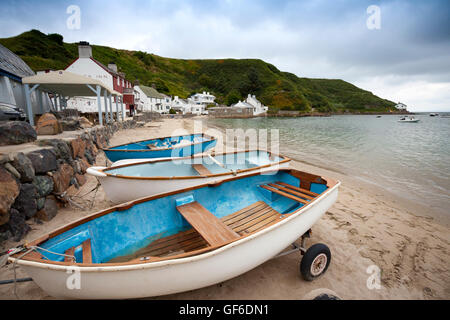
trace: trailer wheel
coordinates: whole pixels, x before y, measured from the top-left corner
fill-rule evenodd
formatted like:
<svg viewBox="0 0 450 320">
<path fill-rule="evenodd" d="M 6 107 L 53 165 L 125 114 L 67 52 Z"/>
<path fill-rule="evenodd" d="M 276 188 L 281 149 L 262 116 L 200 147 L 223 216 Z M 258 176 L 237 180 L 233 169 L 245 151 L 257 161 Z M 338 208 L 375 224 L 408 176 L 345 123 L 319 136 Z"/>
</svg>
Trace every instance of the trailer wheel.
<svg viewBox="0 0 450 320">
<path fill-rule="evenodd" d="M 318 243 L 311 246 L 305 253 L 300 263 L 300 272 L 303 278 L 308 281 L 311 281 L 319 277 L 326 272 L 331 260 L 331 254 L 330 250 L 326 245 L 321 243 Z"/>
</svg>

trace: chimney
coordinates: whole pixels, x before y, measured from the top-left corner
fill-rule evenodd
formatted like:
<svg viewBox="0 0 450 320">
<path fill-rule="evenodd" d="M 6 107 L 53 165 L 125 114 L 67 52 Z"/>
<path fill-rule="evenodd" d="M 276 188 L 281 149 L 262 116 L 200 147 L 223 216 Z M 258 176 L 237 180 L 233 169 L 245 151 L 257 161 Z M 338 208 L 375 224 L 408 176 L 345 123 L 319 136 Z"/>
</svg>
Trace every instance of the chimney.
<svg viewBox="0 0 450 320">
<path fill-rule="evenodd" d="M 92 47 L 90 46 L 89 42 L 84 41 L 80 41 L 78 46 L 79 58 L 92 58 Z"/>
<path fill-rule="evenodd" d="M 113 62 L 110 62 L 108 65 L 108 69 L 109 69 L 115 72 L 116 74 L 118 71 L 117 65 Z"/>
</svg>

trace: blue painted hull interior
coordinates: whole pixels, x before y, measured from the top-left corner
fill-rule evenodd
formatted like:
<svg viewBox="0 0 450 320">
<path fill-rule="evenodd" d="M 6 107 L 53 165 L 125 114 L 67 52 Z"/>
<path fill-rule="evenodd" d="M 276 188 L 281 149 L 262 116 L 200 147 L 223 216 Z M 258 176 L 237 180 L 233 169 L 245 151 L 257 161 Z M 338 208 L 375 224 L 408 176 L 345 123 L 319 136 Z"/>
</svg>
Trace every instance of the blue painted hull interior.
<svg viewBox="0 0 450 320">
<path fill-rule="evenodd" d="M 271 192 L 260 187 L 261 185 L 280 181 L 295 186 L 300 186 L 300 180 L 292 175 L 287 171 L 279 171 L 274 175 L 254 175 L 223 182 L 216 186 L 207 186 L 135 204 L 129 208 L 121 211 L 113 211 L 77 226 L 42 243 L 40 247 L 63 255 L 70 248 L 75 247 L 76 262 L 82 263 L 81 245 L 86 239 L 91 239 L 92 257 L 92 263 L 105 263 L 115 258 L 132 254 L 159 239 L 190 229 L 190 225 L 177 210 L 177 205 L 196 201 L 218 218 L 222 218 L 259 201 L 263 201 L 272 208 L 281 214 L 289 213 L 303 206 L 303 204 Z M 46 260 L 63 261 L 64 257 L 39 250 Z M 321 184 L 311 184 L 311 190 L 320 194 L 326 190 L 328 186 Z"/>
<path fill-rule="evenodd" d="M 212 148 L 216 145 L 216 140 L 201 134 L 193 134 L 191 135 L 178 136 L 163 138 L 146 140 L 109 148 L 104 150 L 105 153 L 109 160 L 114 162 L 125 159 L 142 159 L 149 158 L 172 157 L 181 157 L 190 156 L 195 154 L 204 152 Z"/>
<path fill-rule="evenodd" d="M 114 175 L 130 176 L 137 177 L 157 177 L 201 176 L 192 166 L 192 164 L 201 164 L 213 174 L 231 173 L 232 171 L 248 169 L 270 164 L 274 164 L 284 159 L 275 155 L 271 157 L 269 152 L 265 151 L 247 151 L 245 152 L 232 153 L 223 155 L 216 155 L 212 157 L 225 166 L 223 167 L 213 161 L 207 156 L 191 158 L 180 160 L 163 161 L 151 163 L 134 164 L 116 168 L 112 167 L 104 170 L 104 172 Z"/>
</svg>

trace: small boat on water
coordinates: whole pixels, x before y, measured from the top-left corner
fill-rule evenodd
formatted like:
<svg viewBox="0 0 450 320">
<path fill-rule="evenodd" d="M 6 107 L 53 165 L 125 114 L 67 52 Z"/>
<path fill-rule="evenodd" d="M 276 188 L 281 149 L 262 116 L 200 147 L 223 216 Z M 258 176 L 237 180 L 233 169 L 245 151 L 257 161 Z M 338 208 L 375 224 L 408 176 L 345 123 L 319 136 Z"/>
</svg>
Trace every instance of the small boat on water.
<svg viewBox="0 0 450 320">
<path fill-rule="evenodd" d="M 403 117 L 398 120 L 398 122 L 409 123 L 416 123 L 420 121 L 420 120 L 415 118 L 411 116 L 409 117 Z"/>
<path fill-rule="evenodd" d="M 119 205 L 93 214 L 56 230 L 10 253 L 9 261 L 18 265 L 47 293 L 57 298 L 108 299 L 137 298 L 164 295 L 191 290 L 215 284 L 240 275 L 254 268 L 277 255 L 304 235 L 336 201 L 340 182 L 292 169 L 282 169 L 271 174 L 257 173 L 206 184 L 169 193 L 160 194 Z M 331 260 L 330 250 L 325 245 L 316 244 L 307 249 L 301 261 L 302 276 L 311 281 L 325 272 Z"/>
<path fill-rule="evenodd" d="M 433 117 L 438 116 L 439 116 L 439 113 L 430 113 L 429 116 Z"/>
<path fill-rule="evenodd" d="M 113 162 L 125 159 L 149 159 L 154 158 L 185 157 L 204 152 L 209 149 L 213 148 L 216 144 L 216 138 L 202 133 L 203 134 L 196 134 L 173 136 L 147 140 L 138 141 L 126 144 L 119 145 L 103 149 L 108 159 Z"/>
<path fill-rule="evenodd" d="M 252 172 L 272 170 L 289 166 L 290 159 L 280 155 L 275 155 L 267 151 L 258 150 L 208 155 L 200 155 L 184 158 L 140 161 L 128 163 L 119 161 L 119 165 L 115 165 L 111 167 L 89 167 L 87 173 L 97 177 L 104 189 L 108 198 L 115 203 L 119 203 L 157 194 L 194 186 L 214 181 L 223 180 L 230 177 L 244 175 Z"/>
</svg>

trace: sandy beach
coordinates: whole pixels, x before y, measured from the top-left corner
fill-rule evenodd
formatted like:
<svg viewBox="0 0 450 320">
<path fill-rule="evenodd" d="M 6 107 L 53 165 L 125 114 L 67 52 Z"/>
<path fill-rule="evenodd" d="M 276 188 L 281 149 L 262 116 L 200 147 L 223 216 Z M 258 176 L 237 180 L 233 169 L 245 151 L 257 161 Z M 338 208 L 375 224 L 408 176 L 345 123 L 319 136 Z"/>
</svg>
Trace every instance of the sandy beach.
<svg viewBox="0 0 450 320">
<path fill-rule="evenodd" d="M 300 252 L 271 260 L 240 276 L 213 286 L 173 295 L 160 297 L 155 299 L 304 299 L 319 289 L 330 289 L 343 299 L 450 299 L 450 236 L 448 224 L 423 215 L 423 208 L 412 206 L 391 196 L 384 190 L 337 172 L 292 160 L 291 166 L 297 169 L 336 179 L 342 182 L 338 201 L 313 228 L 308 244 L 323 242 L 330 247 L 332 254 L 331 265 L 324 276 L 312 282 L 301 280 L 299 273 Z M 94 177 L 86 175 L 88 180 L 72 200 L 82 207 L 70 206 L 60 210 L 57 216 L 50 221 L 42 224 L 29 220 L 32 230 L 21 242 L 31 241 L 63 225 L 111 206 L 101 187 L 97 191 L 89 192 L 98 184 Z M 111 145 L 126 143 L 134 140 L 173 135 L 175 131 L 179 133 L 182 128 L 191 133 L 200 129 L 205 132 L 207 128 L 199 126 L 194 119 L 167 119 L 148 123 L 145 127 L 117 132 L 111 140 Z M 17 283 L 17 293 L 20 299 L 53 299 L 32 282 Z M 0 299 L 16 299 L 13 291 L 14 285 L 0 285 Z M 0 279 L 12 279 L 14 275 L 12 265 L 0 269 Z M 377 269 L 381 272 L 380 288 L 368 285 L 368 280 L 374 279 Z M 97 165 L 105 165 L 106 159 L 100 152 L 96 160 Z M 6 242 L 0 251 L 16 246 L 20 243 Z M 28 277 L 19 267 L 17 271 L 17 278 Z M 206 133 L 210 134 L 219 133 L 216 129 L 209 128 Z M 219 141 L 215 151 L 220 151 L 223 142 Z"/>
</svg>

